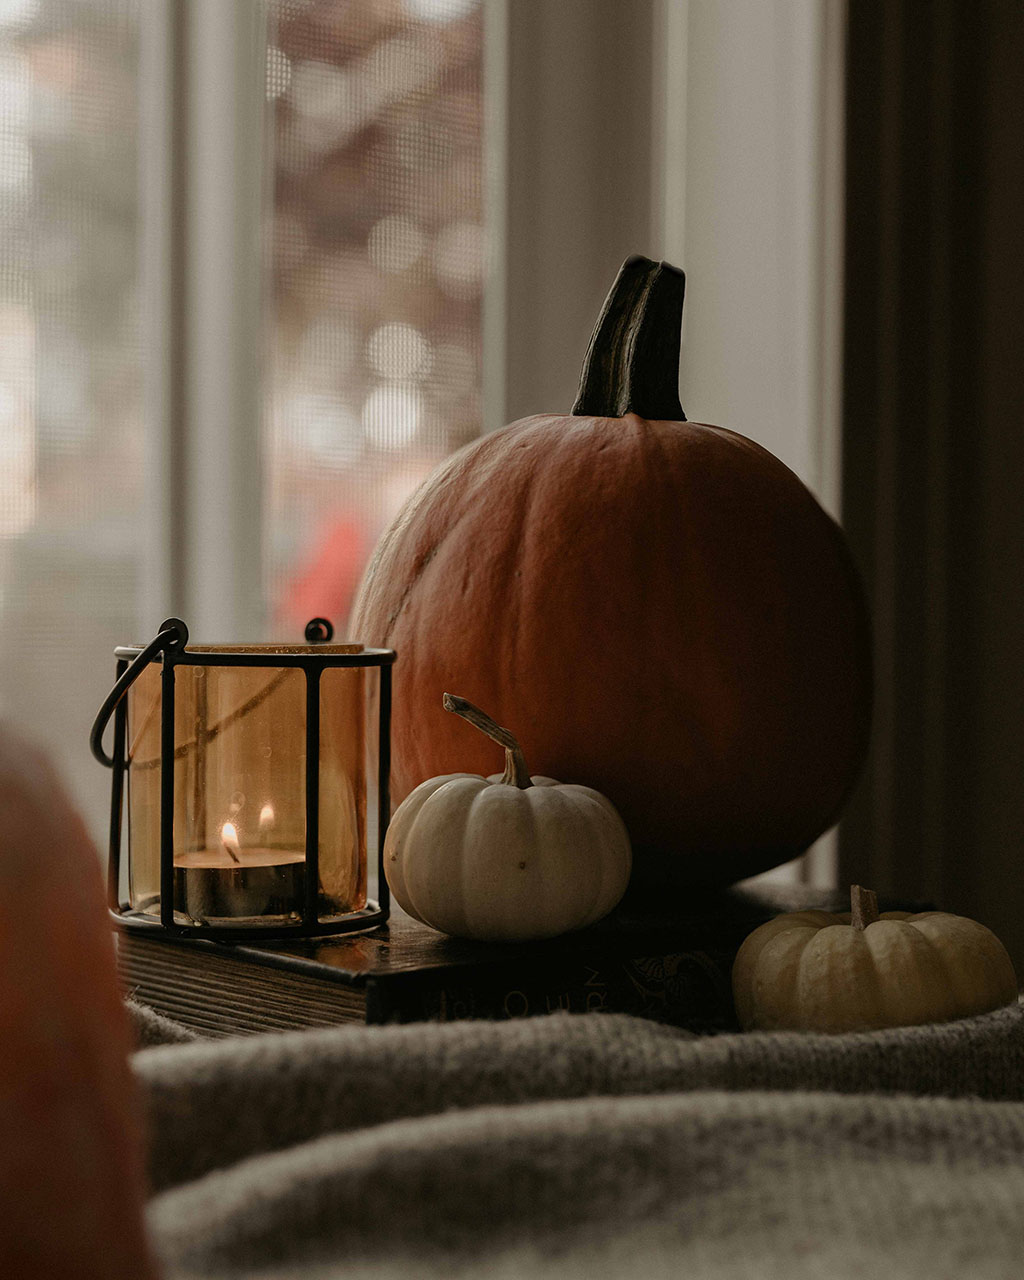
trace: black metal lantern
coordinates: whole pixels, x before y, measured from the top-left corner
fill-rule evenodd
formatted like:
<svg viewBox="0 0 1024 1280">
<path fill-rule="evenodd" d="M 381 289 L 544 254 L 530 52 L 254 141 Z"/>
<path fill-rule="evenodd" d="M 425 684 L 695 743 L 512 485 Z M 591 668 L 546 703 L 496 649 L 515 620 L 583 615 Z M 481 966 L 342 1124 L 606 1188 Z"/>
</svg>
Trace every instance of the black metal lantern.
<svg viewBox="0 0 1024 1280">
<path fill-rule="evenodd" d="M 334 628 L 323 618 L 306 625 L 306 645 L 188 646 L 188 629 L 180 619 L 171 618 L 148 645 L 116 648 L 116 682 L 95 719 L 90 740 L 94 756 L 112 771 L 108 898 L 111 911 L 121 927 L 222 941 L 306 937 L 364 930 L 387 921 L 389 901 L 382 849 L 389 816 L 388 781 L 392 651 L 332 642 Z M 114 721 L 113 752 L 108 756 L 101 741 L 111 715 Z M 368 866 L 377 870 L 377 901 L 368 897 Z M 123 814 L 127 800 L 127 858 L 122 856 Z"/>
</svg>

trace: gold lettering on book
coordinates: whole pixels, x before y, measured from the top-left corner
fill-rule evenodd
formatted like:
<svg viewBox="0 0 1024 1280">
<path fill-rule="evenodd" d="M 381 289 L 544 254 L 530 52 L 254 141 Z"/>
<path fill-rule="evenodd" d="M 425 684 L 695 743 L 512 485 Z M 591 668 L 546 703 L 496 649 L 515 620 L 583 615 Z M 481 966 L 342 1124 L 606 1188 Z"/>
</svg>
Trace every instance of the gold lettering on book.
<svg viewBox="0 0 1024 1280">
<path fill-rule="evenodd" d="M 586 975 L 582 985 L 586 1012 L 597 1012 L 604 1011 L 608 1006 L 608 985 L 605 977 L 600 970 L 588 965 L 583 965 Z"/>
<path fill-rule="evenodd" d="M 522 990 L 511 990 L 504 996 L 503 1007 L 505 1016 L 509 1018 L 516 1018 L 528 1016 L 530 1011 L 530 1004 L 527 996 Z"/>
<path fill-rule="evenodd" d="M 471 1017 L 473 1012 L 470 1003 L 467 999 L 460 998 L 442 987 L 439 991 L 439 1004 L 437 1016 L 439 1021 L 452 1021 L 465 1019 Z"/>
</svg>

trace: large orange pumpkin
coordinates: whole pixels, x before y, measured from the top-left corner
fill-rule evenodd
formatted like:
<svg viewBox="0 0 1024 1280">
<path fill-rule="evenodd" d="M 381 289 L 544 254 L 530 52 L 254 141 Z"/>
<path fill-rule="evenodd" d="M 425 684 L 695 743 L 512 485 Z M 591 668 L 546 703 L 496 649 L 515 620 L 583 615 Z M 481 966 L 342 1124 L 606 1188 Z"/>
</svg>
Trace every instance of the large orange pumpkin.
<svg viewBox="0 0 1024 1280">
<path fill-rule="evenodd" d="M 156 1274 L 145 1236 L 142 1127 L 129 1057 L 132 1044 L 118 983 L 98 855 L 50 765 L 33 749 L 0 726 L 0 1262 L 0 1276 L 12 1280 L 146 1280 Z"/>
<path fill-rule="evenodd" d="M 380 541 L 357 596 L 351 628 L 361 642 L 396 648 L 392 786 L 396 802 L 424 778 L 458 770 L 492 772 L 497 763 L 487 742 L 441 708 L 441 692 L 455 688 L 517 730 L 525 753 L 539 772 L 595 787 L 619 808 L 634 843 L 634 877 L 651 882 L 730 882 L 771 867 L 803 850 L 835 820 L 865 751 L 870 712 L 870 631 L 858 578 L 840 530 L 793 473 L 755 442 L 722 428 L 687 422 L 677 399 L 678 357 L 684 276 L 669 265 L 634 257 L 623 265 L 594 332 L 572 416 L 532 416 L 476 441 L 443 463 L 411 497 Z"/>
</svg>

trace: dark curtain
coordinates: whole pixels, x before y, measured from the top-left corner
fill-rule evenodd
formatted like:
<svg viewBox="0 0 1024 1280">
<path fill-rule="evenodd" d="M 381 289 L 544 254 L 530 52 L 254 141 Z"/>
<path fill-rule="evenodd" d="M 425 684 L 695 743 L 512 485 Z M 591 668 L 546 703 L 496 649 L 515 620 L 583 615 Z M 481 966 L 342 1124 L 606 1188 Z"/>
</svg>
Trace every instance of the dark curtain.
<svg viewBox="0 0 1024 1280">
<path fill-rule="evenodd" d="M 848 53 L 844 438 L 844 521 L 867 586 L 876 632 L 876 705 L 872 754 L 840 832 L 841 877 L 977 917 L 1004 937 L 1024 978 L 1024 4 L 1014 0 L 850 0 Z"/>
</svg>

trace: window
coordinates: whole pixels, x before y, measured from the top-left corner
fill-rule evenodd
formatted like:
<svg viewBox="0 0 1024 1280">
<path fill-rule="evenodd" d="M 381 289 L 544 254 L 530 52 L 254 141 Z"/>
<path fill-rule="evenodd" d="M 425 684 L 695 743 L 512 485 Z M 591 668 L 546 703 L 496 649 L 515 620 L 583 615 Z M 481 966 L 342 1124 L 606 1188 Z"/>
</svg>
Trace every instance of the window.
<svg viewBox="0 0 1024 1280">
<path fill-rule="evenodd" d="M 830 499 L 835 433 L 818 427 L 828 416 L 836 263 L 831 210 L 842 9 L 838 1 L 534 0 L 0 0 L 0 710 L 53 749 L 100 839 L 106 822 L 107 780 L 85 750 L 90 722 L 112 678 L 114 644 L 147 637 L 173 612 L 205 640 L 294 635 L 313 612 L 343 622 L 360 570 L 382 524 L 435 461 L 476 434 L 525 413 L 569 408 L 594 315 L 621 259 L 637 251 L 683 263 L 691 279 L 682 368 L 687 413 L 759 437 Z M 807 358 L 778 368 L 778 332 L 796 332 Z M 736 148 L 752 121 L 757 125 L 757 164 Z M 766 204 L 763 173 L 777 176 Z M 727 79 L 749 64 L 760 74 Z M 743 234 L 757 227 L 756 253 Z"/>
</svg>

